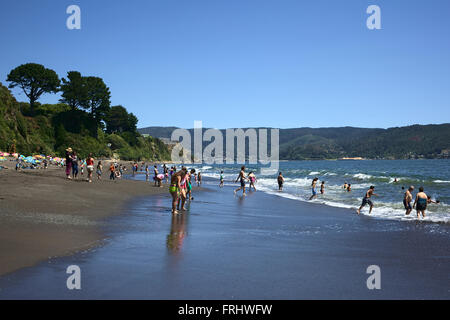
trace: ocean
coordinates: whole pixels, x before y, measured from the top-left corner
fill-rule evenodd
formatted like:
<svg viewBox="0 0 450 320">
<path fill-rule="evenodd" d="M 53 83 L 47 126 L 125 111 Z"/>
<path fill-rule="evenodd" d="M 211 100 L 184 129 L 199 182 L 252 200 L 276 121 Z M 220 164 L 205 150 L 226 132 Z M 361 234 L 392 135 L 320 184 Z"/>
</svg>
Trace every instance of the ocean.
<svg viewBox="0 0 450 320">
<path fill-rule="evenodd" d="M 450 160 L 440 159 L 442 160 L 363 160 L 313 161 L 279 161 L 279 168 L 285 179 L 283 191 L 279 193 L 276 179 L 278 172 L 268 175 L 260 175 L 261 165 L 246 165 L 246 172 L 254 171 L 257 177 L 256 189 L 275 196 L 288 198 L 300 201 L 307 201 L 311 195 L 311 183 L 313 178 L 320 178 L 317 186 L 318 196 L 313 202 L 335 207 L 347 208 L 356 210 L 361 204 L 364 194 L 371 185 L 375 186 L 375 192 L 380 196 L 372 198 L 375 205 L 371 215 L 380 219 L 413 220 L 417 218 L 415 210 L 407 217 L 402 203 L 404 193 L 410 185 L 415 186 L 414 197 L 420 186 L 424 187 L 426 194 L 431 196 L 435 200 L 439 200 L 440 204 L 430 204 L 427 210 L 428 216 L 423 220 L 438 223 L 450 223 Z M 225 185 L 240 185 L 234 182 L 239 172 L 241 164 L 231 165 L 188 165 L 186 167 L 193 168 L 202 173 L 206 184 L 214 184 L 219 182 L 220 170 L 224 170 Z M 345 192 L 343 188 L 344 183 L 350 183 L 352 187 L 352 192 Z M 321 181 L 325 181 L 325 192 L 322 196 L 319 191 Z M 362 214 L 368 214 L 368 205 L 362 210 Z"/>
</svg>

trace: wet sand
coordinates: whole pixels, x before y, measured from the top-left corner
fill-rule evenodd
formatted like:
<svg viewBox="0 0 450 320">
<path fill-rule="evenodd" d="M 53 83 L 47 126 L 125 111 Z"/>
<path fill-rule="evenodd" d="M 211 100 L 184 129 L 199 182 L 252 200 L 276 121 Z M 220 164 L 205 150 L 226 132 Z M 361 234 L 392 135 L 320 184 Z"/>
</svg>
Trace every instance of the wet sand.
<svg viewBox="0 0 450 320">
<path fill-rule="evenodd" d="M 53 259 L 32 268 L 27 268 L 0 278 L 0 299 L 46 299 L 50 298 L 67 299 L 450 299 L 450 225 L 386 220 L 357 215 L 351 210 L 334 208 L 282 198 L 257 192 L 244 197 L 234 197 L 231 187 L 221 189 L 211 185 L 212 192 L 194 192 L 194 199 L 187 213 L 172 217 L 169 207 L 170 200 L 165 194 L 139 198 L 129 203 L 122 214 L 108 219 L 108 237 L 103 246 L 67 257 Z M 81 290 L 68 290 L 66 268 L 70 265 L 79 265 L 82 275 Z M 369 276 L 366 271 L 369 265 L 378 265 L 381 269 L 381 290 L 368 290 L 366 283 Z"/>
<path fill-rule="evenodd" d="M 126 180 L 110 181 L 107 163 L 103 164 L 103 180 L 98 181 L 94 172 L 92 184 L 80 179 L 75 181 L 66 181 L 64 168 L 51 166 L 46 170 L 37 170 L 26 169 L 17 172 L 14 170 L 15 162 L 6 161 L 0 163 L 7 168 L 0 170 L 0 275 L 14 271 L 20 268 L 32 266 L 51 257 L 71 254 L 100 244 L 105 237 L 102 227 L 106 218 L 121 212 L 123 208 L 124 202 L 134 197 L 154 194 L 167 193 L 167 188 L 161 188 L 153 187 L 153 183 L 146 183 L 142 181 L 130 181 Z M 85 171 L 84 179 L 88 176 Z"/>
</svg>

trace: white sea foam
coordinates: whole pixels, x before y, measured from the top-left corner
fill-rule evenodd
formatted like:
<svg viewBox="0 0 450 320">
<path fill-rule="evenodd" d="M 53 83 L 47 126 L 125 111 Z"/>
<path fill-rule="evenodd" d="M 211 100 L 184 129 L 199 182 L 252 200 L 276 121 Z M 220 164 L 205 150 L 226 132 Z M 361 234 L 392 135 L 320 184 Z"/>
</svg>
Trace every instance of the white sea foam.
<svg viewBox="0 0 450 320">
<path fill-rule="evenodd" d="M 363 179 L 370 179 L 374 176 L 370 175 L 361 173 L 357 173 L 359 174 L 354 174 L 353 176 L 354 178 Z"/>
<path fill-rule="evenodd" d="M 441 184 L 450 183 L 450 181 L 440 180 L 435 180 L 432 182 Z"/>
</svg>

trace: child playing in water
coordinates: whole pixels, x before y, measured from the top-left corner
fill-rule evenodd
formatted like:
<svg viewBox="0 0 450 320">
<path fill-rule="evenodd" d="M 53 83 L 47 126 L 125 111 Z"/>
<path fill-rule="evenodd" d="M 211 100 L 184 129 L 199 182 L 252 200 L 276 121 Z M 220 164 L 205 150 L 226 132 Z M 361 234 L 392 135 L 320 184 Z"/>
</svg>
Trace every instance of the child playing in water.
<svg viewBox="0 0 450 320">
<path fill-rule="evenodd" d="M 317 177 L 313 179 L 311 187 L 312 193 L 311 197 L 308 199 L 311 200 L 317 197 L 316 186 L 318 179 Z"/>
<path fill-rule="evenodd" d="M 324 193 L 325 185 L 325 181 L 322 181 L 320 191 L 323 196 Z"/>
<path fill-rule="evenodd" d="M 254 190 L 255 192 L 256 190 L 256 188 L 254 184 L 256 181 L 256 177 L 253 172 L 251 172 L 248 174 L 248 178 L 250 182 L 249 187 L 249 189 L 250 191 L 253 186 Z"/>
</svg>

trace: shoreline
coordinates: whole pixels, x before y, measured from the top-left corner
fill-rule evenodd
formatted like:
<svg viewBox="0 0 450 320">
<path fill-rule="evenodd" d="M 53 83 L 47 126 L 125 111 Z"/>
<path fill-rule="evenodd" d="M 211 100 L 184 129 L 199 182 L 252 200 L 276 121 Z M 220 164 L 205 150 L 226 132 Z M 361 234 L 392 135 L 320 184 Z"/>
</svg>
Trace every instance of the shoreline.
<svg viewBox="0 0 450 320">
<path fill-rule="evenodd" d="M 154 187 L 152 182 L 138 181 L 124 179 L 113 181 L 109 181 L 109 172 L 104 170 L 102 180 L 98 181 L 94 172 L 92 183 L 88 183 L 80 178 L 74 181 L 65 179 L 64 168 L 51 166 L 47 169 L 27 169 L 16 172 L 14 168 L 15 162 L 8 161 L 1 163 L 6 169 L 2 169 L 0 173 L 0 276 L 11 273 L 19 269 L 33 266 L 52 257 L 59 257 L 71 255 L 77 252 L 98 246 L 105 238 L 104 226 L 107 218 L 120 214 L 128 201 L 135 197 L 165 194 L 167 190 L 164 185 L 160 188 Z"/>
</svg>

